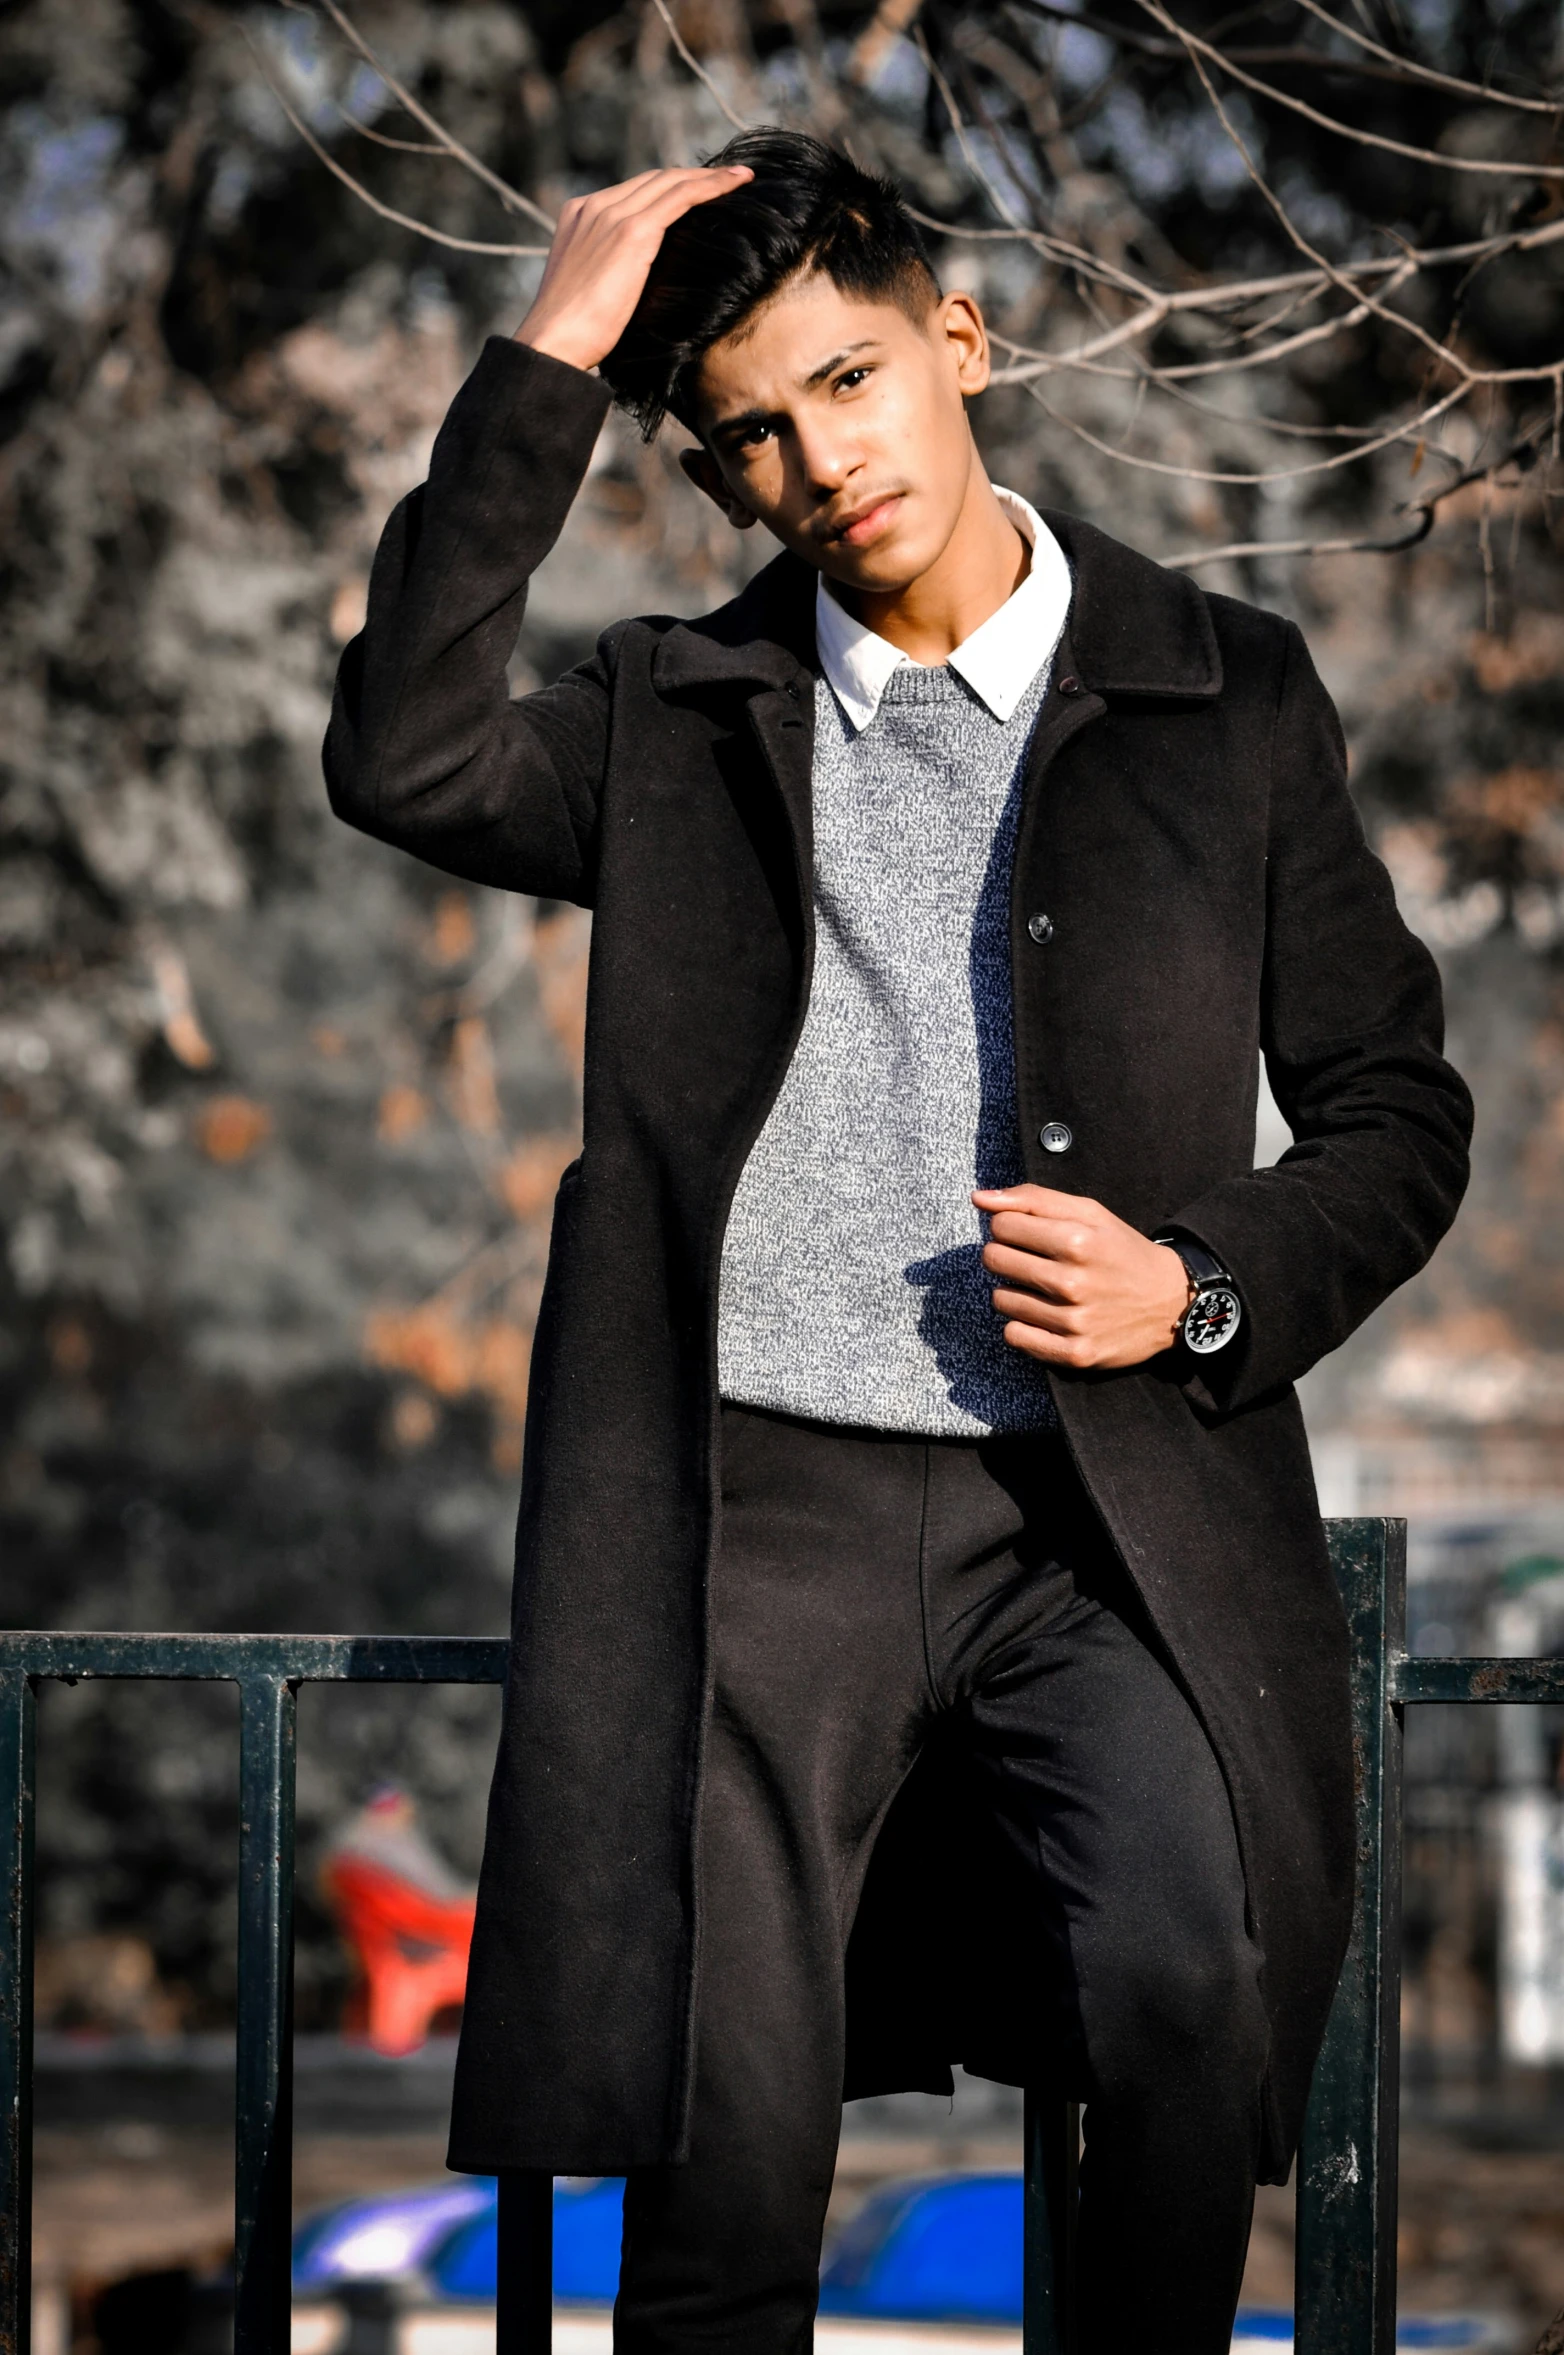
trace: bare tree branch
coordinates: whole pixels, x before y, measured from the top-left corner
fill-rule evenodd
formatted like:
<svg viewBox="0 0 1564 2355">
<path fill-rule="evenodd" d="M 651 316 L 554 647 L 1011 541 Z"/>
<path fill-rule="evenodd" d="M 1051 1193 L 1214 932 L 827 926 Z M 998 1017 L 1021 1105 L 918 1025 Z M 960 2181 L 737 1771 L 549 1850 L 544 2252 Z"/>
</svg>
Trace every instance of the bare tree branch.
<svg viewBox="0 0 1564 2355">
<path fill-rule="evenodd" d="M 1465 397 L 1465 388 L 1459 386 L 1409 420 L 1385 429 L 1360 447 L 1297 466 L 1252 472 L 1210 470 L 1143 457 L 1119 445 L 1110 444 L 1048 403 L 1038 384 L 1032 383 L 1025 389 L 1053 421 L 1089 446 L 1121 463 L 1145 471 L 1194 482 L 1251 487 L 1325 474 L 1359 462 L 1396 443 L 1419 436 Z"/>
<path fill-rule="evenodd" d="M 1564 165 L 1547 165 L 1451 155 L 1413 145 L 1361 127 L 1348 125 L 1248 72 L 1227 53 L 1179 24 L 1153 0 L 1135 0 L 1135 4 L 1162 23 L 1191 53 L 1209 61 L 1253 92 L 1345 140 L 1443 169 L 1477 176 L 1555 181 L 1564 179 Z"/>
<path fill-rule="evenodd" d="M 422 154 L 450 159 L 450 150 L 436 142 L 399 139 L 379 131 L 370 125 L 360 121 L 339 104 L 334 102 L 334 110 L 346 129 L 384 148 L 401 152 Z"/>
<path fill-rule="evenodd" d="M 254 55 L 264 80 L 291 125 L 329 171 L 370 209 L 383 218 L 450 249 L 493 256 L 538 258 L 547 254 L 547 247 L 484 242 L 466 239 L 447 233 L 385 204 L 339 163 L 294 109 L 274 77 L 260 47 L 245 27 L 239 28 Z"/>
<path fill-rule="evenodd" d="M 1446 75 L 1415 60 L 1401 58 L 1365 34 L 1359 33 L 1329 12 L 1318 0 L 1298 0 L 1298 4 L 1328 29 L 1379 59 L 1387 61 L 1404 73 L 1420 81 L 1481 102 L 1557 116 L 1564 110 L 1564 100 L 1534 99 L 1520 97 Z"/>
<path fill-rule="evenodd" d="M 1520 97 L 1463 81 L 1393 53 L 1339 22 L 1313 0 L 1297 0 L 1322 22 L 1384 62 L 1372 64 L 1338 57 L 1298 44 L 1222 46 L 1218 52 L 1223 62 L 1294 67 L 1330 74 L 1436 87 L 1486 103 L 1546 115 L 1557 115 L 1564 110 L 1564 102 Z M 1012 7 L 1067 25 L 1079 25 L 1144 56 L 1172 62 L 1185 55 L 1180 43 L 1144 33 L 1091 12 L 1073 10 L 1054 0 L 1009 0 Z"/>
<path fill-rule="evenodd" d="M 404 109 L 427 129 L 442 147 L 496 194 L 507 208 L 524 213 L 552 234 L 556 224 L 549 214 L 487 166 L 441 125 L 435 117 L 395 78 L 335 0 L 317 0 L 339 32 L 367 62 Z"/>
<path fill-rule="evenodd" d="M 1189 570 L 1212 562 L 1245 558 L 1364 553 L 1403 553 L 1426 539 L 1436 518 L 1431 504 L 1414 525 L 1400 536 L 1388 539 L 1371 537 L 1232 542 L 1211 548 L 1158 557 L 1165 569 Z"/>
<path fill-rule="evenodd" d="M 1432 431 L 1485 387 L 1491 403 L 1514 386 L 1548 386 L 1550 420 L 1564 418 L 1564 359 L 1499 368 L 1465 345 L 1454 326 L 1432 333 L 1408 292 L 1435 272 L 1475 271 L 1564 241 L 1564 214 L 1445 245 L 1415 247 L 1387 228 L 1393 250 L 1336 262 L 1299 226 L 1217 86 L 1221 74 L 1346 143 L 1492 181 L 1561 182 L 1564 165 L 1444 154 L 1343 120 L 1248 71 L 1255 64 L 1414 85 L 1548 119 L 1564 119 L 1564 101 L 1492 90 L 1437 71 L 1340 22 L 1322 0 L 1299 0 L 1309 16 L 1359 53 L 1346 59 L 1296 43 L 1246 44 L 1231 37 L 1260 10 L 1244 7 L 1204 35 L 1178 22 L 1167 0 L 1135 0 L 1154 33 L 1069 8 L 1066 0 L 1002 0 L 1009 8 L 1107 35 L 1125 55 L 1186 63 L 1261 202 L 1304 266 L 1235 279 L 1196 273 L 1129 191 L 1082 161 L 1061 115 L 1050 68 L 998 37 L 991 12 L 946 26 L 950 73 L 918 20 L 920 0 L 880 0 L 841 64 L 831 62 L 811 0 L 778 0 L 816 129 L 853 123 L 855 138 L 875 146 L 873 78 L 895 41 L 910 38 L 919 52 L 967 177 L 989 213 L 989 222 L 954 222 L 913 204 L 914 217 L 930 231 L 967 243 L 1021 245 L 1037 259 L 1035 294 L 1070 304 L 1076 325 L 1050 349 L 994 324 L 995 387 L 1018 386 L 1065 432 L 1118 465 L 1165 479 L 1237 490 L 1321 479 L 1415 442 L 1414 474 Z M 1228 408 L 1189 389 L 1200 381 L 1281 371 L 1371 325 L 1413 346 L 1422 356 L 1422 391 L 1376 425 L 1345 424 Z M 1414 520 L 1401 532 L 1225 543 L 1170 559 L 1184 568 L 1228 558 L 1400 550 L 1417 544 L 1452 491 L 1535 457 L 1536 432 L 1489 462 L 1437 447 L 1452 479 L 1402 510 Z M 1149 389 L 1232 434 L 1314 444 L 1294 462 L 1238 468 L 1188 463 L 1144 446 L 1167 420 L 1142 406 Z M 401 140 L 354 122 L 353 129 L 389 148 L 456 159 L 505 202 L 548 218 L 452 136 L 384 67 L 339 0 L 313 1 L 433 141 Z M 670 49 L 736 130 L 752 122 L 682 35 L 670 0 L 642 0 L 642 25 L 662 29 L 641 71 L 666 78 Z M 280 91 L 262 59 L 262 70 L 292 125 L 339 180 L 383 217 L 457 250 L 517 256 L 542 250 L 459 239 L 383 204 L 331 155 Z M 1130 407 L 1100 430 L 1044 394 L 1045 379 L 1133 385 Z M 1189 357 L 1164 354 L 1161 337 L 1200 338 Z M 729 45 L 742 74 L 740 28 Z"/>
<path fill-rule="evenodd" d="M 653 5 L 666 27 L 673 45 L 684 63 L 706 89 L 730 124 L 740 132 L 751 128 L 752 124 L 736 113 L 711 76 L 688 48 L 664 0 L 653 0 Z"/>
<path fill-rule="evenodd" d="M 1420 543 L 1431 531 L 1439 504 L 1477 482 L 1488 488 L 1505 467 L 1514 464 L 1527 472 L 1535 463 L 1540 449 L 1554 434 L 1551 414 L 1512 444 L 1502 455 L 1484 465 L 1475 465 L 1462 470 L 1437 489 L 1402 505 L 1402 511 L 1418 519 L 1404 534 L 1390 539 L 1373 537 L 1236 543 L 1159 559 L 1168 569 L 1188 569 L 1217 560 L 1243 557 L 1368 552 L 1399 553 Z"/>
</svg>

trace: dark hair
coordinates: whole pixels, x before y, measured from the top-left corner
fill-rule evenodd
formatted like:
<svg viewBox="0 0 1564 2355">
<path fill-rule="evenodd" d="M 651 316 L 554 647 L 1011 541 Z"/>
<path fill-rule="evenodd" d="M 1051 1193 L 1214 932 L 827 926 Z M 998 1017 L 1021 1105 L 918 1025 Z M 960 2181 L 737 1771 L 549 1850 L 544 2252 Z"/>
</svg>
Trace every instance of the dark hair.
<svg viewBox="0 0 1564 2355">
<path fill-rule="evenodd" d="M 709 160 L 713 165 L 749 164 L 755 177 L 726 195 L 690 209 L 667 231 L 631 321 L 600 367 L 619 404 L 636 417 L 649 440 L 668 411 L 690 425 L 699 358 L 793 277 L 817 269 L 846 294 L 893 301 L 919 319 L 940 292 L 921 237 L 895 182 L 866 172 L 841 153 L 807 134 L 768 127 L 742 132 Z"/>
</svg>

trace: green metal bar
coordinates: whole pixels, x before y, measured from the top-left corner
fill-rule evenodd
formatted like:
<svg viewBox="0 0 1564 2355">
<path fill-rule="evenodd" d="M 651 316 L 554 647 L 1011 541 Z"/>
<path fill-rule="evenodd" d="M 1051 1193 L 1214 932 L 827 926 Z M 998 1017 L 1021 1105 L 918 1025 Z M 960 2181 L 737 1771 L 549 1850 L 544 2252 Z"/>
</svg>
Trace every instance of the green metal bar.
<svg viewBox="0 0 1564 2355">
<path fill-rule="evenodd" d="M 75 1631 L 0 1632 L 0 1674 L 17 1669 L 32 1676 L 67 1679 L 132 1678 L 231 1680 L 253 1677 L 303 1682 L 503 1683 L 508 1649 L 503 1639 L 404 1637 L 84 1633 Z"/>
<path fill-rule="evenodd" d="M 1075 2261 L 1079 2139 L 1079 2104 L 1028 2089 L 1024 2101 L 1023 2355 L 1074 2355 L 1076 2342 Z"/>
<path fill-rule="evenodd" d="M 28 1675 L 13 1669 L 0 1675 L 0 1870 L 5 1884 L 0 1905 L 0 2355 L 28 2355 L 31 2315 L 31 2252 L 34 1830 L 35 1806 L 35 1689 Z"/>
<path fill-rule="evenodd" d="M 1391 1664 L 1404 1653 L 1405 1523 L 1395 1519 L 1331 1521 L 1326 1532 L 1350 1627 L 1358 1867 L 1352 1936 L 1313 2082 L 1298 2162 L 1295 2355 L 1393 2355 L 1395 2340 L 1395 2256 L 1400 1930 L 1401 1723 L 1391 1686 Z"/>
<path fill-rule="evenodd" d="M 1403 1655 L 1392 1660 L 1392 1699 L 1400 1704 L 1564 1703 L 1564 1659 L 1450 1657 L 1410 1657 Z"/>
<path fill-rule="evenodd" d="M 286 1676 L 245 1677 L 241 1685 L 240 1826 L 236 2080 L 235 2355 L 288 2355 L 291 2309 L 292 2046 L 296 1687 Z"/>
<path fill-rule="evenodd" d="M 513 2170 L 498 2177 L 496 2355 L 548 2355 L 552 2345 L 553 2179 L 549 2173 Z"/>
</svg>

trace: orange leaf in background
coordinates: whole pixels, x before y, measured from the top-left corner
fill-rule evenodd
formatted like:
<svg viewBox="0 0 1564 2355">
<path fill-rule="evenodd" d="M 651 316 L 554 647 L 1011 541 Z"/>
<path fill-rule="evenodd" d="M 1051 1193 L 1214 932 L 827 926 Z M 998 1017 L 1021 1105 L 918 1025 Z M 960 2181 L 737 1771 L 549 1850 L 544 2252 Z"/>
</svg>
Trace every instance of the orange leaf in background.
<svg viewBox="0 0 1564 2355">
<path fill-rule="evenodd" d="M 408 1311 L 387 1310 L 371 1312 L 366 1325 L 366 1351 L 373 1363 L 415 1376 L 442 1397 L 459 1396 L 472 1386 L 473 1356 L 472 1338 L 446 1303 L 437 1300 Z"/>
<path fill-rule="evenodd" d="M 166 940 L 156 935 L 148 942 L 148 960 L 162 1009 L 162 1031 L 166 1043 L 179 1062 L 192 1071 L 208 1069 L 215 1060 L 215 1052 L 202 1027 L 194 1005 L 187 967 L 179 952 Z"/>
<path fill-rule="evenodd" d="M 1461 817 L 1477 821 L 1500 832 L 1525 837 L 1564 802 L 1564 772 L 1517 765 L 1485 777 L 1461 780 L 1451 792 L 1451 808 Z"/>
<path fill-rule="evenodd" d="M 403 1083 L 390 1086 L 381 1096 L 378 1113 L 377 1134 L 382 1143 L 399 1143 L 425 1126 L 429 1116 L 429 1105 L 422 1093 L 410 1085 Z"/>
<path fill-rule="evenodd" d="M 449 1303 L 438 1298 L 410 1311 L 382 1310 L 371 1313 L 365 1328 L 366 1355 L 377 1365 L 415 1377 L 434 1393 L 448 1399 L 474 1393 L 486 1398 L 494 1417 L 493 1454 L 497 1469 L 512 1472 L 519 1464 L 530 1367 L 530 1334 L 520 1326 L 495 1317 L 475 1326 L 464 1325 Z M 392 1433 L 405 1446 L 406 1405 L 400 1401 Z"/>
<path fill-rule="evenodd" d="M 488 1028 L 482 1017 L 474 1015 L 458 1020 L 452 1033 L 448 1085 L 451 1107 L 460 1124 L 476 1135 L 493 1136 L 501 1129 L 501 1114 L 495 1082 L 493 1054 Z"/>
<path fill-rule="evenodd" d="M 265 1106 L 240 1095 L 226 1095 L 215 1098 L 202 1108 L 196 1119 L 196 1137 L 202 1151 L 214 1162 L 227 1165 L 239 1163 L 249 1157 L 272 1133 L 272 1116 Z"/>
<path fill-rule="evenodd" d="M 1469 642 L 1469 657 L 1479 685 L 1486 694 L 1502 694 L 1558 676 L 1564 669 L 1564 617 L 1538 612 L 1519 615 L 1512 630 L 1505 636 L 1484 632 L 1475 634 Z"/>
<path fill-rule="evenodd" d="M 490 1399 L 501 1422 L 519 1426 L 525 1413 L 530 1365 L 530 1338 L 518 1327 L 496 1318 L 479 1327 L 474 1337 L 474 1386 Z"/>
<path fill-rule="evenodd" d="M 187 1008 L 167 1016 L 164 1026 L 165 1041 L 178 1060 L 187 1068 L 197 1070 L 209 1068 L 215 1059 L 215 1054 L 193 1011 Z"/>
<path fill-rule="evenodd" d="M 465 893 L 459 890 L 449 890 L 441 895 L 424 950 L 430 962 L 447 967 L 463 963 L 472 955 L 476 940 L 476 927 L 471 905 Z"/>
<path fill-rule="evenodd" d="M 333 639 L 340 646 L 362 631 L 366 616 L 368 582 L 363 576 L 354 574 L 343 580 L 334 592 L 327 626 Z"/>
<path fill-rule="evenodd" d="M 518 1146 L 503 1165 L 499 1180 L 503 1196 L 514 1217 L 524 1225 L 537 1217 L 550 1206 L 562 1172 L 580 1148 L 576 1136 L 560 1133 L 531 1138 Z"/>
</svg>

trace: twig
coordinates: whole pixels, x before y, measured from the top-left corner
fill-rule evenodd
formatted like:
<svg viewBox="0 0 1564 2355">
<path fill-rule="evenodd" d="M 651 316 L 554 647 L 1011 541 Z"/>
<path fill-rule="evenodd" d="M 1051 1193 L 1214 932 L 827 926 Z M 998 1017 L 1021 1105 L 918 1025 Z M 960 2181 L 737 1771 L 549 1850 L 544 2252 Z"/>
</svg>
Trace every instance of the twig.
<svg viewBox="0 0 1564 2355">
<path fill-rule="evenodd" d="M 1456 94 L 1529 112 L 1557 114 L 1564 110 L 1564 102 L 1523 98 L 1462 81 L 1392 52 L 1339 22 L 1312 0 L 1297 0 L 1323 23 L 1385 62 L 1372 66 L 1294 44 L 1221 47 L 1216 52 L 1223 60 L 1252 65 L 1291 66 L 1334 74 L 1438 87 Z M 1149 35 L 1091 12 L 1073 10 L 1054 0 L 1010 0 L 1008 4 L 1059 23 L 1079 25 L 1140 54 L 1160 60 L 1177 60 L 1185 54 L 1178 42 Z"/>
<path fill-rule="evenodd" d="M 415 153 L 448 158 L 449 150 L 436 142 L 399 139 L 379 131 L 368 124 L 360 121 L 338 102 L 332 101 L 334 110 L 346 128 L 382 147 L 400 152 Z"/>
<path fill-rule="evenodd" d="M 332 174 L 377 215 L 450 249 L 486 255 L 513 257 L 542 257 L 549 251 L 546 247 L 484 242 L 465 239 L 443 231 L 386 205 L 335 160 L 292 106 L 274 78 L 258 44 L 245 26 L 239 28 L 256 58 L 261 74 L 290 124 Z"/>
<path fill-rule="evenodd" d="M 716 83 L 687 46 L 664 0 L 653 0 L 653 5 L 666 26 L 674 47 L 685 64 L 707 90 L 729 123 L 737 130 L 744 131 L 752 127 L 750 122 L 736 114 Z"/>
<path fill-rule="evenodd" d="M 1260 171 L 1212 81 L 1203 53 L 1208 47 L 1179 26 L 1159 0 L 1135 0 L 1137 4 L 1185 41 L 1211 106 L 1255 186 L 1292 244 L 1342 292 L 1353 292 L 1347 272 L 1332 263 L 1300 231 L 1277 194 Z M 1535 369 L 1485 370 L 1471 368 L 1450 345 L 1429 334 L 1418 321 L 1388 309 L 1370 297 L 1362 298 L 1381 321 L 1416 340 L 1437 362 L 1456 373 L 1469 390 L 1481 385 L 1549 381 L 1564 368 L 1564 361 Z M 1564 222 L 1549 224 L 1553 230 L 1564 229 Z"/>
<path fill-rule="evenodd" d="M 1317 0 L 1298 0 L 1298 4 L 1329 29 L 1370 54 L 1393 63 L 1420 81 L 1487 104 L 1497 104 L 1521 110 L 1557 115 L 1564 110 L 1564 101 L 1526 99 L 1447 75 L 1411 59 L 1399 57 L 1368 36 L 1360 33 L 1334 16 Z"/>
<path fill-rule="evenodd" d="M 1451 155 L 1413 145 L 1361 127 L 1346 124 L 1251 74 L 1228 54 L 1175 21 L 1153 0 L 1135 0 L 1135 4 L 1163 25 L 1192 53 L 1213 63 L 1245 87 L 1332 134 L 1350 142 L 1447 170 L 1484 176 L 1564 181 L 1564 165 L 1546 165 Z"/>
<path fill-rule="evenodd" d="M 1400 553 L 1417 545 L 1429 535 L 1435 519 L 1431 506 L 1408 532 L 1391 540 L 1370 537 L 1260 542 L 1235 542 L 1204 550 L 1189 551 L 1157 559 L 1167 570 L 1188 570 L 1214 561 L 1243 558 L 1362 553 Z"/>
<path fill-rule="evenodd" d="M 1196 310 L 1195 303 L 1180 305 L 1171 297 L 1157 314 L 1151 308 L 1090 344 L 1078 345 L 1061 354 L 1034 354 L 1026 363 L 995 372 L 994 383 L 1030 383 L 1040 376 L 1075 371 L 1126 376 L 1136 371 L 1102 368 L 1098 361 L 1098 354 L 1156 330 L 1177 308 Z M 1208 361 L 1175 363 L 1157 371 L 1170 382 L 1220 374 L 1238 374 L 1273 364 L 1277 360 L 1345 332 L 1376 312 L 1377 306 L 1365 298 L 1343 315 L 1296 332 L 1283 340 L 1237 356 L 1227 355 Z M 1391 292 L 1413 273 L 1408 269 L 1392 278 Z"/>
<path fill-rule="evenodd" d="M 1360 447 L 1296 466 L 1259 472 L 1235 472 L 1202 469 L 1144 457 L 1107 441 L 1050 405 L 1036 382 L 1027 385 L 1028 394 L 1053 421 L 1102 454 L 1140 470 L 1190 481 L 1238 487 L 1252 487 L 1324 474 L 1358 463 L 1384 449 L 1420 433 L 1467 397 L 1467 388 L 1458 386 L 1418 415 L 1382 432 Z"/>
<path fill-rule="evenodd" d="M 389 70 L 335 0 L 317 0 L 341 34 L 357 50 L 408 113 L 428 130 L 441 146 L 498 195 L 507 208 L 523 212 L 552 234 L 556 225 L 553 217 L 496 173 L 449 132 Z"/>
</svg>

